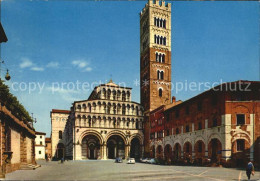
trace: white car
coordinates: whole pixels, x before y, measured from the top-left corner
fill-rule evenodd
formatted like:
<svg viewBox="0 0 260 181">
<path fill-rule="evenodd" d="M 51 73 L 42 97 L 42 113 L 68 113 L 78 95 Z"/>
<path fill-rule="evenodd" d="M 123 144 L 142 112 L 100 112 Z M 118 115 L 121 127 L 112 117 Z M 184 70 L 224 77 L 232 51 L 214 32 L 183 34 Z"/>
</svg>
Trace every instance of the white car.
<svg viewBox="0 0 260 181">
<path fill-rule="evenodd" d="M 133 158 L 128 158 L 127 160 L 127 164 L 135 164 L 135 159 Z"/>
</svg>

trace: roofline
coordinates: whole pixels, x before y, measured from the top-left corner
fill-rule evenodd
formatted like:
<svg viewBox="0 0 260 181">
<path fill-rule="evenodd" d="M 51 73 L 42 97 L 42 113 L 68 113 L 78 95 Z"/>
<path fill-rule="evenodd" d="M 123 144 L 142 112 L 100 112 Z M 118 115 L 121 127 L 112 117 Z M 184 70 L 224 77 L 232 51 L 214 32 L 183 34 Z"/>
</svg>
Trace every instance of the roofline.
<svg viewBox="0 0 260 181">
<path fill-rule="evenodd" d="M 163 111 L 166 105 L 163 105 L 159 106 L 159 107 L 155 109 L 150 112 L 152 114 L 160 110 L 161 109 L 163 109 Z"/>
<path fill-rule="evenodd" d="M 243 83 L 251 82 L 249 83 L 256 83 L 260 84 L 260 81 L 256 81 L 240 80 L 236 80 L 238 81 L 229 82 L 225 82 L 214 87 L 199 94 L 186 100 L 181 103 L 174 106 L 170 108 L 165 110 L 165 112 L 167 112 L 181 105 L 185 104 L 190 101 L 197 98 L 198 97 L 212 91 L 214 91 L 214 89 L 215 89 L 227 84 Z M 217 92 L 218 92 L 220 91 L 215 91 Z M 225 89 L 224 91 L 226 91 Z"/>
<path fill-rule="evenodd" d="M 59 113 L 64 114 L 68 114 L 72 111 L 66 110 L 52 109 L 51 113 Z"/>
<path fill-rule="evenodd" d="M 42 132 L 37 132 L 36 130 L 35 134 L 38 135 L 46 135 L 46 133 Z"/>
<path fill-rule="evenodd" d="M 86 99 L 88 100 L 76 101 L 75 102 L 74 100 L 73 105 L 76 103 L 78 103 L 88 101 L 102 101 L 100 102 L 108 100 L 106 99 L 96 99 L 90 100 Z M 137 104 L 141 106 L 143 106 L 139 103 L 134 101 L 125 102 L 127 101 L 117 101 L 115 102 L 119 102 L 122 103 L 120 102 L 127 104 L 132 103 Z M 110 102 L 114 102 L 114 100 L 109 100 Z"/>
</svg>

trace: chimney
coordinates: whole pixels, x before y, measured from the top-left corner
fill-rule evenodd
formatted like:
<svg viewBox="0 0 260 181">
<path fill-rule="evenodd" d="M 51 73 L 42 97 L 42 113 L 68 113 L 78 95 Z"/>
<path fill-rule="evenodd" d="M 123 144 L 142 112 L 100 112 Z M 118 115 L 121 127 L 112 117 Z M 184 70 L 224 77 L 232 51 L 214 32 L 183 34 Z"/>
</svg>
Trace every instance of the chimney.
<svg viewBox="0 0 260 181">
<path fill-rule="evenodd" d="M 172 96 L 172 103 L 176 102 L 176 97 L 174 96 Z"/>
</svg>

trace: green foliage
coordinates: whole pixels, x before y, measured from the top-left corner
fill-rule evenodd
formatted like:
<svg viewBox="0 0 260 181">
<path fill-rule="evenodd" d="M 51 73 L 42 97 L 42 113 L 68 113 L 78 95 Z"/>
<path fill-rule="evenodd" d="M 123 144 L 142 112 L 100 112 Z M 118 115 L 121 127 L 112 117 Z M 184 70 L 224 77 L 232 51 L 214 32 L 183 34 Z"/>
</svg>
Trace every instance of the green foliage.
<svg viewBox="0 0 260 181">
<path fill-rule="evenodd" d="M 0 100 L 1 104 L 7 107 L 7 109 L 11 111 L 13 115 L 19 119 L 20 120 L 26 120 L 27 122 L 31 122 L 33 121 L 29 114 L 22 104 L 18 101 L 16 97 L 10 93 L 8 86 L 5 85 L 1 79 L 0 82 Z"/>
</svg>

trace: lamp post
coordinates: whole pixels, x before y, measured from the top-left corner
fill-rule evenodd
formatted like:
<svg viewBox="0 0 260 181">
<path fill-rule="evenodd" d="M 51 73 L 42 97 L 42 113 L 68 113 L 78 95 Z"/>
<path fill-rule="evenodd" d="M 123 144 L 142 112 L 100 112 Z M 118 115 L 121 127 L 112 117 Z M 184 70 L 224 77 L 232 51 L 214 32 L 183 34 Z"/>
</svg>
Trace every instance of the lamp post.
<svg viewBox="0 0 260 181">
<path fill-rule="evenodd" d="M 1 81 L 1 73 L 2 67 L 1 65 L 5 63 L 4 62 L 1 57 L 2 57 L 1 54 L 1 43 L 6 42 L 8 41 L 7 37 L 0 21 L 0 79 Z M 5 78 L 6 80 L 10 80 L 10 78 L 11 78 L 9 74 L 8 69 L 6 69 L 7 71 Z M 0 2 L 0 10 L 1 8 L 1 0 Z M 0 12 L 0 20 L 1 18 L 1 10 Z"/>
<path fill-rule="evenodd" d="M 33 117 L 33 113 L 31 113 L 32 115 L 32 126 L 33 128 L 33 123 L 37 123 L 37 122 L 36 118 Z"/>
</svg>

